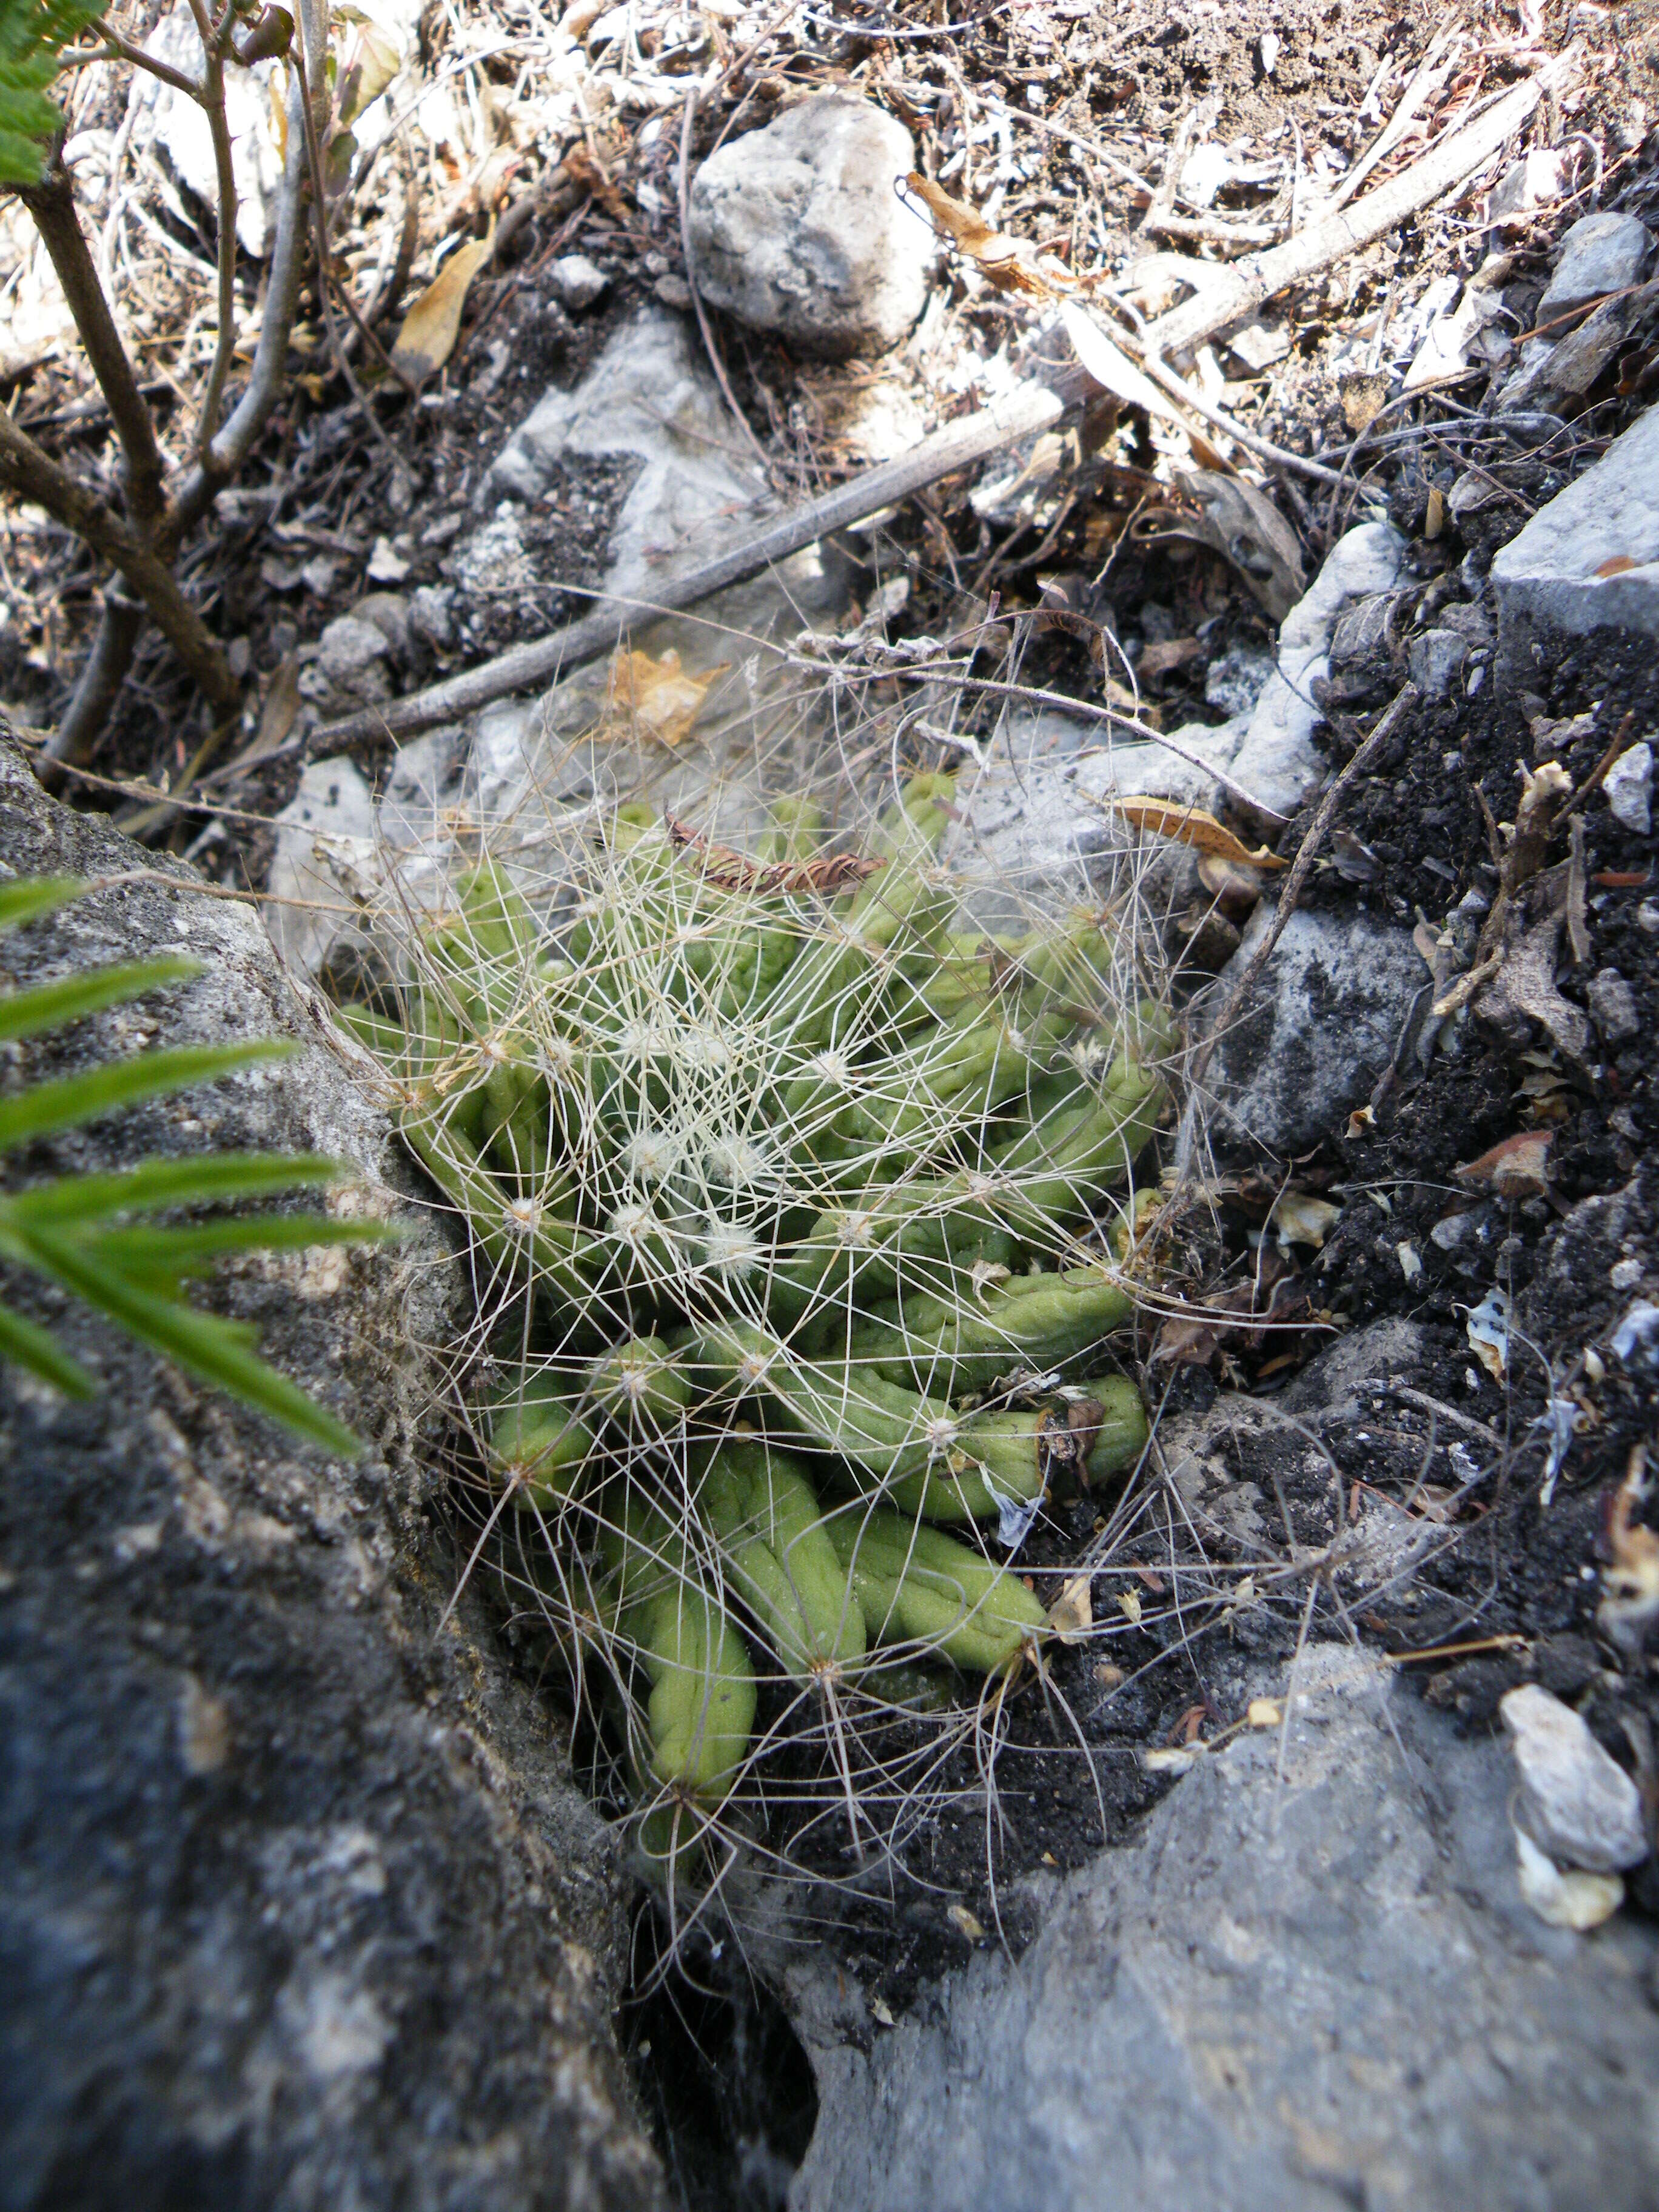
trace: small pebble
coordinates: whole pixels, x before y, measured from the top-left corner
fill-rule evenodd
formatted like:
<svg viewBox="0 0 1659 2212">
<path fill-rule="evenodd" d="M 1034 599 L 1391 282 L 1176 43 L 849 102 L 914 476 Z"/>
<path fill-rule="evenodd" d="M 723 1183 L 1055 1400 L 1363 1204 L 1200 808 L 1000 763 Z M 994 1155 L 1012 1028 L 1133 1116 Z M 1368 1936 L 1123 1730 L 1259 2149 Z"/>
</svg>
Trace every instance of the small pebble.
<svg viewBox="0 0 1659 2212">
<path fill-rule="evenodd" d="M 1534 1683 L 1508 1692 L 1498 1709 L 1514 1749 L 1526 1826 L 1533 1840 L 1555 1860 L 1598 1874 L 1637 1865 L 1649 1855 L 1639 1790 L 1634 1782 L 1601 1747 L 1579 1714 Z"/>
<path fill-rule="evenodd" d="M 1643 836 L 1651 832 L 1652 747 L 1643 740 L 1623 753 L 1606 775 L 1604 787 L 1613 815 L 1626 829 Z"/>
</svg>

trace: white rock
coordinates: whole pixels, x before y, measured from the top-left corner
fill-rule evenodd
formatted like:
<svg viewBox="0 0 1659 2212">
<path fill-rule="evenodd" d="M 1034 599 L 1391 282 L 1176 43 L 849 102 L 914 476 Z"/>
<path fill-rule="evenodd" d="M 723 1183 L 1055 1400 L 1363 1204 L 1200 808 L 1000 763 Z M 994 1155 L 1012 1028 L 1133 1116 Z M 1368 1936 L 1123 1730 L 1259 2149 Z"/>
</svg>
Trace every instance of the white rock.
<svg viewBox="0 0 1659 2212">
<path fill-rule="evenodd" d="M 915 165 L 913 143 L 902 124 L 870 103 L 842 92 L 826 92 L 805 100 L 764 129 L 730 142 L 709 158 L 697 173 L 690 197 L 690 240 L 696 283 L 704 297 L 754 328 L 778 333 L 805 351 L 832 359 L 884 351 L 907 336 L 924 306 L 937 246 L 929 226 L 899 202 L 893 185 Z"/>
<path fill-rule="evenodd" d="M 272 82 L 278 64 L 263 59 L 246 70 L 233 64 L 224 70 L 224 95 L 237 199 L 236 232 L 240 244 L 252 258 L 262 258 L 269 248 L 274 198 L 282 178 L 283 159 L 278 134 L 278 108 Z M 133 72 L 130 100 L 138 143 L 151 141 L 165 153 L 177 178 L 210 209 L 217 204 L 216 165 L 207 114 L 196 101 L 142 70 Z M 204 68 L 202 40 L 187 0 L 179 0 L 143 42 L 146 52 L 198 82 Z"/>
<path fill-rule="evenodd" d="M 1548 630 L 1581 635 L 1618 626 L 1659 637 L 1659 407 L 1650 407 L 1589 470 L 1539 511 L 1494 557 L 1491 570 L 1499 620 L 1500 660 L 1507 676 L 1528 682 L 1535 672 L 1532 647 L 1543 653 Z"/>
<path fill-rule="evenodd" d="M 1435 628 L 1415 634 L 1407 644 L 1407 665 L 1411 679 L 1427 697 L 1438 698 L 1448 694 L 1466 663 L 1469 649 L 1468 640 L 1455 630 Z"/>
<path fill-rule="evenodd" d="M 1629 748 L 1615 762 L 1603 781 L 1612 814 L 1626 829 L 1646 836 L 1651 830 L 1651 795 L 1653 778 L 1653 754 L 1651 745 L 1644 740 Z"/>
<path fill-rule="evenodd" d="M 1255 706 L 1248 731 L 1231 765 L 1231 775 L 1252 795 L 1280 814 L 1292 814 L 1326 772 L 1312 742 L 1312 729 L 1320 714 L 1310 695 L 1312 680 L 1328 672 L 1328 650 L 1335 623 L 1348 605 L 1390 588 L 1397 580 L 1406 546 L 1402 537 L 1386 523 L 1370 523 L 1351 529 L 1333 549 L 1313 586 L 1286 617 L 1280 630 L 1277 665 Z"/>
<path fill-rule="evenodd" d="M 1514 1831 L 1516 1846 L 1518 1884 L 1524 1901 L 1547 1924 L 1583 1934 L 1601 1925 L 1624 1902 L 1624 1884 L 1618 1875 L 1562 1872 L 1521 1828 Z"/>
<path fill-rule="evenodd" d="M 555 258 L 549 271 L 560 300 L 566 308 L 579 312 L 593 304 L 606 289 L 610 280 L 605 273 L 586 255 L 571 254 Z"/>
<path fill-rule="evenodd" d="M 374 584 L 394 585 L 402 581 L 407 577 L 412 563 L 397 552 L 387 538 L 383 534 L 376 537 L 366 572 L 368 580 Z"/>
<path fill-rule="evenodd" d="M 1582 1717 L 1547 1690 L 1531 1683 L 1510 1691 L 1500 1701 L 1499 1714 L 1511 1739 L 1520 1783 L 1525 1824 L 1533 1840 L 1554 1859 L 1593 1872 L 1607 1873 L 1636 1865 L 1647 1856 L 1649 1848 L 1639 1792 L 1635 1783 L 1598 1744 Z"/>
<path fill-rule="evenodd" d="M 391 682 L 386 661 L 390 649 L 387 636 L 374 622 L 349 614 L 337 617 L 324 629 L 316 664 L 331 693 L 340 699 L 360 702 L 375 702 L 391 696 Z"/>
<path fill-rule="evenodd" d="M 1611 1045 L 1638 1034 L 1642 1024 L 1634 993 L 1627 979 L 1615 969 L 1609 968 L 1600 970 L 1588 986 L 1586 994 L 1591 1013 L 1604 1042 Z"/>
<path fill-rule="evenodd" d="M 1536 325 L 1585 301 L 1640 282 L 1652 244 L 1651 234 L 1635 216 L 1604 211 L 1585 216 L 1571 227 L 1563 238 L 1553 275 L 1533 319 Z"/>
<path fill-rule="evenodd" d="M 295 797 L 277 814 L 269 897 L 263 909 L 269 934 L 290 968 L 299 974 L 315 975 L 337 942 L 353 934 L 343 924 L 344 912 L 374 880 L 375 807 L 369 786 L 350 759 L 340 757 L 312 763 L 304 769 Z"/>
</svg>

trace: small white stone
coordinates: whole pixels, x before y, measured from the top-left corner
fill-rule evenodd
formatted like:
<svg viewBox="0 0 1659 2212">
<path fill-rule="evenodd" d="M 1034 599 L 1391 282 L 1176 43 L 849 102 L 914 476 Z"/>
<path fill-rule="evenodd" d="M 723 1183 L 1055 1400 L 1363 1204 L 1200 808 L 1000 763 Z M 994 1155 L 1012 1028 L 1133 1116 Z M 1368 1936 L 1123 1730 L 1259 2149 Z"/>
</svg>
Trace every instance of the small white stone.
<svg viewBox="0 0 1659 2212">
<path fill-rule="evenodd" d="M 592 305 L 606 289 L 610 280 L 605 272 L 586 255 L 571 254 L 558 258 L 551 264 L 550 276 L 564 307 L 579 312 Z"/>
<path fill-rule="evenodd" d="M 1498 1707 L 1515 1754 L 1527 1827 L 1533 1839 L 1554 1859 L 1594 1872 L 1606 1873 L 1636 1865 L 1647 1856 L 1649 1848 L 1639 1792 L 1634 1782 L 1600 1746 L 1580 1716 L 1542 1687 L 1528 1684 L 1509 1692 Z"/>
<path fill-rule="evenodd" d="M 1639 1033 L 1641 1020 L 1634 993 L 1629 981 L 1616 969 L 1610 968 L 1599 971 L 1589 985 L 1586 994 L 1593 1018 L 1605 1042 L 1613 1045 Z"/>
<path fill-rule="evenodd" d="M 1606 775 L 1604 787 L 1613 815 L 1626 829 L 1643 836 L 1650 833 L 1653 755 L 1650 744 L 1644 740 L 1629 748 L 1613 764 Z"/>
<path fill-rule="evenodd" d="M 398 555 L 385 534 L 376 538 L 368 566 L 367 573 L 368 580 L 376 584 L 392 585 L 401 582 L 410 573 L 410 562 Z"/>
</svg>

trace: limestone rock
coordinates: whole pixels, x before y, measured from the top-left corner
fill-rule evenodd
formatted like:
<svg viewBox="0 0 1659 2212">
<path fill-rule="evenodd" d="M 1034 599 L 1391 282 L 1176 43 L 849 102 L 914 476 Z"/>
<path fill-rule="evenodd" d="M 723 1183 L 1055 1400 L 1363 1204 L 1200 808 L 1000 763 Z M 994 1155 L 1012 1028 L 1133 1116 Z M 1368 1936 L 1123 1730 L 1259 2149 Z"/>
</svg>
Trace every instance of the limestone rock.
<svg viewBox="0 0 1659 2212">
<path fill-rule="evenodd" d="M 1456 630 L 1435 627 L 1415 634 L 1407 645 L 1407 665 L 1411 679 L 1427 698 L 1445 697 L 1462 674 L 1468 657 L 1468 641 Z"/>
<path fill-rule="evenodd" d="M 930 228 L 895 197 L 894 183 L 915 167 L 914 146 L 903 125 L 871 103 L 841 92 L 828 92 L 806 99 L 766 127 L 723 145 L 698 171 L 690 194 L 690 234 L 695 277 L 704 297 L 754 328 L 778 334 L 805 352 L 832 359 L 883 352 L 903 339 L 924 306 L 935 246 Z"/>
<path fill-rule="evenodd" d="M 109 879 L 102 890 L 6 940 L 7 968 L 25 982 L 96 962 L 190 951 L 205 963 L 199 979 L 138 1003 L 170 1045 L 288 1034 L 295 1057 L 126 1112 L 39 1151 L 30 1168 L 108 1169 L 202 1147 L 319 1151 L 345 1160 L 355 1179 L 340 1202 L 397 1222 L 405 1241 L 369 1250 L 254 1255 L 224 1267 L 198 1296 L 259 1328 L 263 1353 L 368 1440 L 356 1463 L 336 1462 L 181 1376 L 83 1310 L 8 1273 L 3 1292 L 94 1370 L 101 1395 L 73 1405 L 1 1366 L 0 1705 L 0 2197 L 15 2208 L 281 2205 L 288 2212 L 542 2212 L 552 2207 L 644 2212 L 664 2197 L 607 2026 L 626 1942 L 625 1885 L 609 1838 L 575 1788 L 548 1711 L 501 1666 L 488 1613 L 475 1596 L 440 1631 L 453 1564 L 428 1515 L 436 1464 L 422 1438 L 441 1381 L 431 1347 L 455 1344 L 471 1316 L 469 1289 L 380 1113 L 351 1078 L 352 1055 L 283 975 L 251 911 L 203 895 L 185 869 L 45 799 L 18 752 L 0 745 L 0 865 Z M 30 1042 L 21 1073 L 59 1071 L 131 1046 L 133 1008 Z"/>
<path fill-rule="evenodd" d="M 1616 969 L 1607 968 L 1599 970 L 1586 988 L 1586 995 L 1594 1021 L 1605 1042 L 1612 1046 L 1638 1034 L 1642 1025 L 1635 994 L 1628 980 Z"/>
<path fill-rule="evenodd" d="M 1299 910 L 1291 916 L 1258 983 L 1249 1010 L 1220 1038 L 1206 1079 L 1219 1127 L 1282 1158 L 1306 1150 L 1325 1136 L 1340 1133 L 1349 1112 L 1365 1102 L 1392 1060 L 1404 1024 L 1429 979 L 1409 932 L 1364 914 Z M 1265 899 L 1250 921 L 1237 952 L 1214 987 L 1220 1004 L 1273 920 L 1273 902 Z"/>
<path fill-rule="evenodd" d="M 1582 1716 L 1536 1684 L 1527 1684 L 1505 1694 L 1499 1707 L 1521 1779 L 1522 1814 L 1534 1841 L 1559 1861 L 1593 1872 L 1613 1872 L 1638 1864 L 1649 1853 L 1638 1787 L 1595 1741 Z"/>
<path fill-rule="evenodd" d="M 1523 681 L 1533 677 L 1531 650 L 1551 630 L 1577 636 L 1620 627 L 1659 638 L 1659 407 L 1650 407 L 1589 470 L 1541 508 L 1493 558 L 1491 573 L 1499 620 L 1500 659 L 1505 672 Z"/>
<path fill-rule="evenodd" d="M 1264 805 L 1283 815 L 1293 814 L 1326 772 L 1311 739 L 1318 713 L 1310 687 L 1328 672 L 1327 657 L 1338 619 L 1350 605 L 1392 588 L 1405 553 L 1405 540 L 1387 524 L 1370 523 L 1349 531 L 1333 549 L 1315 582 L 1281 625 L 1277 665 L 1255 704 L 1247 732 L 1233 758 L 1230 773 Z"/>
<path fill-rule="evenodd" d="M 1498 1743 L 1459 1741 L 1450 1721 L 1421 1706 L 1368 1655 L 1327 1644 L 1310 1648 L 1295 1669 L 1287 1732 L 1249 1730 L 1176 1784 L 1132 1845 L 1105 1852 L 1073 1876 L 1030 1884 L 1044 1926 L 1017 1966 L 988 1945 L 897 2027 L 857 2029 L 823 2034 L 799 2011 L 820 2093 L 818 2126 L 790 2200 L 796 2212 L 918 2212 L 1176 2204 L 1207 2212 L 1322 2212 L 1362 2203 L 1375 2212 L 1595 2205 L 1607 2212 L 1644 2212 L 1659 2189 L 1659 2019 L 1639 1995 L 1655 1952 L 1650 1931 L 1615 1919 L 1591 1943 L 1537 1921 L 1522 1903 L 1507 1811 L 1514 1771 Z M 1286 1681 L 1275 1672 L 1259 1691 L 1285 1702 Z"/>
<path fill-rule="evenodd" d="M 1622 826 L 1638 835 L 1647 836 L 1651 830 L 1651 797 L 1653 781 L 1653 750 L 1649 742 L 1642 741 L 1622 752 L 1607 773 L 1603 783 L 1610 810 Z"/>
<path fill-rule="evenodd" d="M 1583 217 L 1570 227 L 1561 240 L 1554 271 L 1532 319 L 1539 325 L 1583 302 L 1641 282 L 1652 246 L 1652 236 L 1635 216 L 1604 210 Z"/>
<path fill-rule="evenodd" d="M 577 313 L 592 305 L 605 292 L 610 281 L 605 273 L 588 256 L 574 253 L 556 258 L 550 265 L 550 274 L 562 306 Z"/>
</svg>

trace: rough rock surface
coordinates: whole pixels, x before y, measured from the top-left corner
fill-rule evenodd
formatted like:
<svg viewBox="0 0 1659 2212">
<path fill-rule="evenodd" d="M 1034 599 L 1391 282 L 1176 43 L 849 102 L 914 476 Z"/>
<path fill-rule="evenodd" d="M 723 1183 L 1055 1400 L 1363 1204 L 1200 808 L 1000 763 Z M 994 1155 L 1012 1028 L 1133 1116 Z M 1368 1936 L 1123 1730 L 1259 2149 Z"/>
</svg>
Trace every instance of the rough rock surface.
<svg viewBox="0 0 1659 2212">
<path fill-rule="evenodd" d="M 904 337 L 922 311 L 935 247 L 930 229 L 897 200 L 893 185 L 915 166 L 915 149 L 904 126 L 873 104 L 843 93 L 827 92 L 802 101 L 763 129 L 727 143 L 705 161 L 694 180 L 690 202 L 690 241 L 696 279 L 704 297 L 756 329 L 777 333 L 805 352 L 831 359 L 884 352 Z"/>
<path fill-rule="evenodd" d="M 1652 236 L 1639 219 L 1630 214 L 1602 210 L 1583 217 L 1571 226 L 1562 238 L 1553 276 L 1535 311 L 1534 324 L 1542 324 L 1573 307 L 1642 281 L 1652 246 Z"/>
<path fill-rule="evenodd" d="M 1285 815 L 1292 814 L 1322 778 L 1326 769 L 1312 743 L 1312 731 L 1320 716 L 1310 687 L 1328 671 L 1327 658 L 1338 618 L 1354 603 L 1387 591 L 1396 580 L 1406 547 L 1402 538 L 1387 524 L 1371 522 L 1351 530 L 1334 545 L 1316 581 L 1280 625 L 1277 667 L 1255 704 L 1247 731 L 1233 756 L 1231 772 L 1239 783 L 1266 806 Z"/>
<path fill-rule="evenodd" d="M 358 1091 L 245 908 L 154 879 L 156 856 L 44 799 L 18 753 L 0 745 L 0 861 L 8 871 L 128 876 L 0 945 L 0 963 L 18 981 L 159 949 L 200 955 L 201 978 L 29 1046 L 25 1069 L 76 1066 L 164 1030 L 170 1042 L 287 1033 L 301 1042 L 295 1058 L 130 1112 L 30 1155 L 27 1170 L 125 1165 L 149 1154 L 210 1146 L 320 1149 L 348 1161 L 362 1180 L 341 1198 L 407 1225 L 399 1247 L 246 1258 L 202 1295 L 259 1327 L 265 1355 L 356 1425 L 368 1447 L 355 1465 L 332 1462 L 136 1350 L 72 1303 L 8 1275 L 3 1295 L 51 1328 L 103 1381 L 94 1402 L 71 1406 L 8 1368 L 0 1377 L 0 2205 L 177 2212 L 248 2207 L 513 2212 L 558 2206 L 654 2208 L 662 2194 L 606 2025 L 619 1954 L 623 1888 L 605 1834 L 574 1788 L 544 1710 L 502 1670 L 471 1600 L 438 1632 L 453 1565 L 433 1543 L 418 1441 L 436 1378 L 423 1346 L 453 1342 L 463 1316 L 461 1273 L 408 1184 L 384 1119 Z"/>
<path fill-rule="evenodd" d="M 1406 2212 L 1455 2205 L 1474 2212 L 1638 2212 L 1659 2193 L 1659 2018 L 1638 1994 L 1655 1949 L 1649 1929 L 1617 1921 L 1588 1940 L 1544 1926 L 1521 1902 L 1506 1808 L 1514 1774 L 1499 1743 L 1459 1741 L 1448 1720 L 1414 1704 L 1367 1656 L 1326 1644 L 1303 1655 L 1287 1731 L 1252 1731 L 1198 1765 L 1152 1814 L 1141 1841 L 1046 1889 L 1047 1924 L 1017 1967 L 988 1944 L 921 2014 L 875 2036 L 821 2034 L 810 2046 L 821 2095 L 817 2130 L 790 2200 L 794 2212 L 949 2212 L 969 2204 L 1018 2212 L 1180 2204 L 1200 2212 Z"/>
<path fill-rule="evenodd" d="M 1618 627 L 1659 637 L 1659 411 L 1651 406 L 1594 465 L 1543 507 L 1494 556 L 1491 573 L 1499 620 L 1499 664 L 1508 678 L 1530 682 L 1552 630 L 1577 636 Z"/>
<path fill-rule="evenodd" d="M 1408 931 L 1365 916 L 1299 909 L 1290 920 L 1264 971 L 1249 1010 L 1221 1039 L 1210 1062 L 1206 1083 L 1218 1118 L 1231 1133 L 1282 1158 L 1310 1147 L 1367 1099 L 1395 1056 L 1405 1024 L 1419 1000 L 1426 1010 L 1431 978 Z M 1215 987 L 1216 1004 L 1223 1002 L 1273 919 L 1273 903 L 1265 900 L 1253 916 L 1237 951 Z"/>
<path fill-rule="evenodd" d="M 1510 1738 L 1521 1784 L 1521 1812 L 1533 1840 L 1559 1862 L 1591 1871 L 1610 1872 L 1638 1864 L 1648 1856 L 1649 1845 L 1640 1794 L 1636 1784 L 1601 1747 L 1581 1715 L 1538 1684 L 1525 1684 L 1504 1695 L 1499 1714 Z"/>
</svg>

